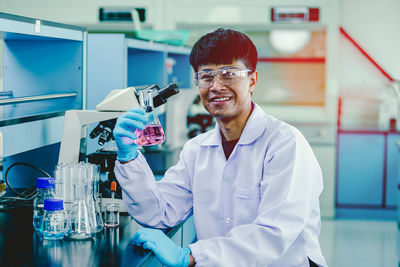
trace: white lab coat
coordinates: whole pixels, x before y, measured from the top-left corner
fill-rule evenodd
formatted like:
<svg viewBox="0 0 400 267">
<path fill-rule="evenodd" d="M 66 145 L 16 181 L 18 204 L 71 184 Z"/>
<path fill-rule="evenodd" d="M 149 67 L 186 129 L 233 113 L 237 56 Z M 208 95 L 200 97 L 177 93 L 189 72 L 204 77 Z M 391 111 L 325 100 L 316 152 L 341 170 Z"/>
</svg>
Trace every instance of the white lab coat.
<svg viewBox="0 0 400 267">
<path fill-rule="evenodd" d="M 140 223 L 147 226 L 162 228 L 175 226 L 193 214 L 198 241 L 189 246 L 197 266 L 238 266 L 242 267 L 259 266 L 285 267 L 294 266 L 309 266 L 307 256 L 321 266 L 326 266 L 318 240 L 320 225 L 319 196 L 323 187 L 322 174 L 318 163 L 309 145 L 301 133 L 293 127 L 264 113 L 260 106 L 256 105 L 247 122 L 239 141 L 228 160 L 226 160 L 221 143 L 220 131 L 218 127 L 187 142 L 181 152 L 179 162 L 168 170 L 161 181 L 156 182 L 150 168 L 142 155 L 127 164 L 116 163 L 115 174 L 123 190 L 123 199 L 128 212 Z"/>
</svg>

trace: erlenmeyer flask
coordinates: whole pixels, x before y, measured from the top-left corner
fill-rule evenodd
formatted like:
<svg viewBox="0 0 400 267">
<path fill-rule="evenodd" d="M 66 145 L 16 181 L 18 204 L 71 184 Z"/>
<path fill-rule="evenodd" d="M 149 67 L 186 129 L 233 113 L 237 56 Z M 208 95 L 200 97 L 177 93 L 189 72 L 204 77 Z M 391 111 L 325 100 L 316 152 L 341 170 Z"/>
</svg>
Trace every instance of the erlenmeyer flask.
<svg viewBox="0 0 400 267">
<path fill-rule="evenodd" d="M 87 201 L 89 213 L 89 219 L 91 224 L 92 230 L 96 233 L 102 231 L 104 226 L 101 214 L 101 212 L 95 197 L 93 187 L 94 189 L 94 181 L 92 180 L 88 180 L 87 183 Z"/>
<path fill-rule="evenodd" d="M 72 207 L 70 221 L 71 227 L 69 231 L 66 236 L 72 239 L 78 239 L 80 240 L 92 238 L 95 234 L 90 221 L 90 214 L 87 203 L 86 198 L 86 183 L 80 179 L 77 179 L 77 181 L 74 185 L 74 201 Z"/>
<path fill-rule="evenodd" d="M 153 94 L 154 88 L 147 88 L 142 90 L 138 91 L 139 96 L 139 100 L 141 107 L 145 110 L 148 121 L 146 125 L 144 130 L 136 129 L 134 134 L 138 137 L 136 138 L 135 143 L 142 146 L 148 146 L 153 145 L 160 144 L 164 142 L 165 138 L 164 132 L 157 115 L 154 109 L 153 100 Z"/>
</svg>

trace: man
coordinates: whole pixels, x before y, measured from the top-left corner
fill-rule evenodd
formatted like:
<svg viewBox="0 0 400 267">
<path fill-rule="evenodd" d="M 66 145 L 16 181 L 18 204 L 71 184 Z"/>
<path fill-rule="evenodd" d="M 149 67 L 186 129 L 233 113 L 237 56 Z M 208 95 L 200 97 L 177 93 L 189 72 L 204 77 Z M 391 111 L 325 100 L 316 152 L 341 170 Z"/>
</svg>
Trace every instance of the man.
<svg viewBox="0 0 400 267">
<path fill-rule="evenodd" d="M 131 142 L 124 143 L 125 138 L 136 139 L 133 133 L 136 128 L 143 129 L 146 119 L 140 110 L 134 109 L 118 119 L 114 132 L 114 136 L 118 147 L 118 159 L 114 170 L 123 191 L 123 199 L 128 212 L 142 225 L 153 228 L 166 228 L 175 226 L 193 214 L 198 241 L 184 248 L 178 247 L 160 230 L 146 228 L 139 230 L 133 239 L 133 243 L 152 250 L 163 264 L 170 266 L 314 266 L 326 266 L 318 241 L 320 225 L 319 196 L 323 187 L 320 167 L 308 143 L 297 129 L 264 113 L 258 105 L 250 100 L 257 83 L 257 51 L 251 40 L 245 35 L 237 31 L 228 29 L 219 29 L 200 38 L 193 48 L 190 57 L 190 62 L 195 71 L 195 82 L 198 87 L 203 106 L 218 121 L 215 129 L 189 140 L 181 152 L 179 162 L 165 173 L 164 178 L 157 182 L 143 156 L 137 152 L 137 147 Z"/>
</svg>

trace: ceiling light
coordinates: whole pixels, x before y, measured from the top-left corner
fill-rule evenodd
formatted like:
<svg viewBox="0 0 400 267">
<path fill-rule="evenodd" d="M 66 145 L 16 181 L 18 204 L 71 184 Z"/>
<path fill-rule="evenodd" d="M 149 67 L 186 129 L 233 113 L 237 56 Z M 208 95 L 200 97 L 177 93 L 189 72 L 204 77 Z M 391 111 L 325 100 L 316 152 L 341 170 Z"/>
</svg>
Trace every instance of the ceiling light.
<svg viewBox="0 0 400 267">
<path fill-rule="evenodd" d="M 269 37 L 272 47 L 281 53 L 288 54 L 292 54 L 297 52 L 301 50 L 309 43 L 311 35 L 310 31 L 304 30 L 300 30 L 280 29 L 271 30 Z"/>
</svg>

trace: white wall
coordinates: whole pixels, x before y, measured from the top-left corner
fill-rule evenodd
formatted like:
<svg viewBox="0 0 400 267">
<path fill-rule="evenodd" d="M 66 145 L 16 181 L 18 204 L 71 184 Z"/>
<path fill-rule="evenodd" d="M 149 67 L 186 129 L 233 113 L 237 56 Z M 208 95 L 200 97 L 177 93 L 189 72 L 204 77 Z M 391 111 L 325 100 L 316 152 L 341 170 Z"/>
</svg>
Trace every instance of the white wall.
<svg viewBox="0 0 400 267">
<path fill-rule="evenodd" d="M 343 98 L 343 113 L 342 120 L 344 128 L 357 129 L 372 129 L 388 127 L 388 122 L 382 109 L 383 101 L 387 98 L 393 97 L 392 91 L 390 90 L 387 79 L 345 38 L 341 35 L 339 49 L 339 90 L 340 94 Z M 400 79 L 400 1 L 396 0 L 376 0 L 372 1 L 352 0 L 342 0 L 340 7 L 340 24 L 361 46 L 373 59 L 395 79 Z M 395 112 L 396 107 L 392 105 L 391 110 Z"/>
<path fill-rule="evenodd" d="M 91 25 L 98 23 L 98 8 L 102 6 L 123 6 L 146 7 L 148 14 L 148 23 L 155 29 L 175 29 L 178 24 L 183 24 L 187 23 L 200 25 L 206 23 L 210 24 L 241 25 L 262 25 L 269 21 L 270 5 L 281 6 L 287 5 L 292 6 L 299 6 L 299 0 L 250 0 L 246 1 L 240 0 L 222 0 L 218 1 L 210 0 L 134 0 L 117 0 L 113 1 L 109 0 L 88 0 L 84 1 L 74 0 L 33 0 L 2 0 L 0 3 L 0 11 L 25 16 L 38 18 L 70 24 Z M 317 6 L 330 5 L 331 1 L 325 0 L 302 0 L 301 3 L 307 6 Z M 322 15 L 322 19 L 329 17 L 328 13 Z"/>
<path fill-rule="evenodd" d="M 98 12 L 100 7 L 111 7 L 116 6 L 129 7 L 146 8 L 146 15 L 148 23 L 154 28 L 160 28 L 164 23 L 165 18 L 164 5 L 165 1 L 161 0 L 116 0 L 112 1 L 108 0 L 86 0 L 84 1 L 76 0 L 9 0 L 0 0 L 0 11 L 3 12 L 18 15 L 37 18 L 69 24 L 81 25 L 87 27 L 97 24 L 99 24 L 98 18 L 99 16 Z"/>
<path fill-rule="evenodd" d="M 392 75 L 400 80 L 400 14 L 400 1 L 396 0 L 342 0 L 340 6 L 340 21 L 343 26 L 363 47 L 366 50 Z"/>
<path fill-rule="evenodd" d="M 168 27 L 173 28 L 180 25 L 190 24 L 201 27 L 203 25 L 223 25 L 227 26 L 236 25 L 243 25 L 256 26 L 268 24 L 270 20 L 270 6 L 299 6 L 299 0 L 250 0 L 246 1 L 240 0 L 227 0 L 223 1 L 205 0 L 200 1 L 196 0 L 174 0 L 172 1 L 168 1 L 168 14 L 167 19 Z M 302 0 L 300 5 L 311 6 L 315 6 L 319 7 L 330 3 L 326 0 Z"/>
</svg>

